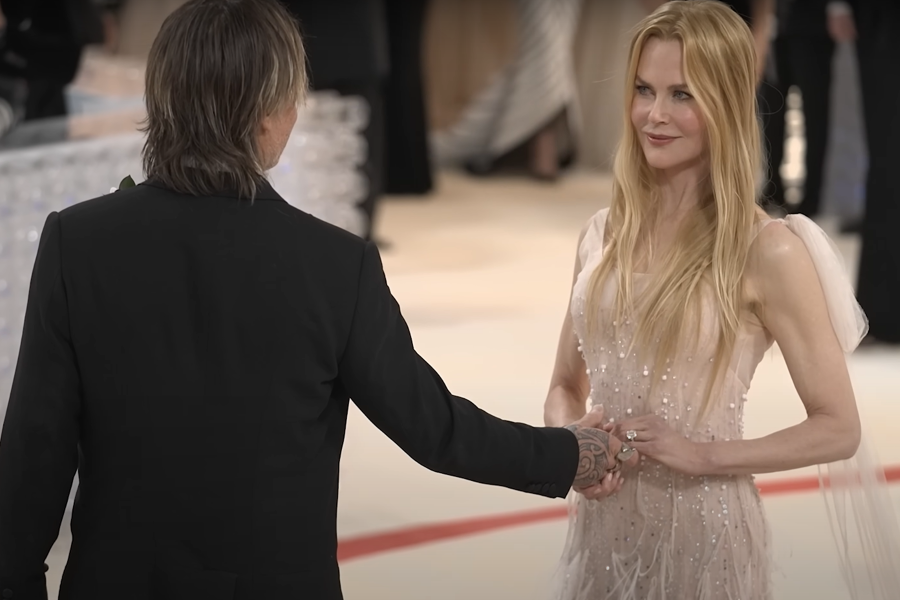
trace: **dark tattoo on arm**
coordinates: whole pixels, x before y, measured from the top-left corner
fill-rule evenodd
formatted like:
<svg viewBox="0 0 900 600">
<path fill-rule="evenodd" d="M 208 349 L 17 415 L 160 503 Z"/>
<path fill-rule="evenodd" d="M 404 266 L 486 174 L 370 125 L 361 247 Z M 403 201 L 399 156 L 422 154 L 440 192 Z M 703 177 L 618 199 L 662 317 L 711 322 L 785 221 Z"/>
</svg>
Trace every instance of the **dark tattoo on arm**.
<svg viewBox="0 0 900 600">
<path fill-rule="evenodd" d="M 606 474 L 609 467 L 610 458 L 609 441 L 609 434 L 601 430 L 572 425 L 568 427 L 576 436 L 579 448 L 579 463 L 574 482 L 572 487 L 587 487 L 599 483 Z"/>
</svg>

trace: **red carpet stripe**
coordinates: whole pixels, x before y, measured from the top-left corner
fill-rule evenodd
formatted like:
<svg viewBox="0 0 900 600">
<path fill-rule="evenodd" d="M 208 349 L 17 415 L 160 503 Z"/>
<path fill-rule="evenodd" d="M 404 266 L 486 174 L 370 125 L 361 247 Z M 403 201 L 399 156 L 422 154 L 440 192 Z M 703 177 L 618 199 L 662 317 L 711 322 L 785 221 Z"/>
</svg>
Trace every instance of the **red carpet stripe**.
<svg viewBox="0 0 900 600">
<path fill-rule="evenodd" d="M 566 505 L 522 512 L 471 518 L 445 522 L 413 526 L 386 532 L 349 537 L 339 542 L 338 561 L 344 562 L 369 556 L 416 546 L 503 529 L 534 524 L 550 520 L 563 519 L 567 517 L 567 509 Z M 819 489 L 819 481 L 816 476 L 782 479 L 775 479 L 757 482 L 761 495 L 793 494 L 813 491 Z M 900 482 L 900 465 L 885 468 L 885 477 L 888 482 Z"/>
</svg>

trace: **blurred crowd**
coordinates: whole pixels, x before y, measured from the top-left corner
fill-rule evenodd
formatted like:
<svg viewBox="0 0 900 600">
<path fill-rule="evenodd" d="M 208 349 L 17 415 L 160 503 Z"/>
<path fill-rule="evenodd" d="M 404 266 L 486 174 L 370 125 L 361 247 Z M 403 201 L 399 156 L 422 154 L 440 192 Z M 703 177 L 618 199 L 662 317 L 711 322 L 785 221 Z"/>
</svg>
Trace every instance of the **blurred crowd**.
<svg viewBox="0 0 900 600">
<path fill-rule="evenodd" d="M 454 164 L 479 177 L 515 168 L 539 181 L 553 182 L 568 165 L 609 166 L 585 150 L 598 129 L 586 126 L 597 113 L 583 102 L 576 65 L 588 60 L 577 40 L 597 10 L 631 11 L 636 19 L 659 6 L 666 0 L 516 0 L 473 2 L 445 0 L 333 0 L 329 2 L 283 0 L 298 20 L 307 45 L 313 88 L 364 97 L 372 110 L 365 135 L 369 150 L 364 170 L 371 185 L 361 206 L 369 220 L 367 238 L 376 238 L 378 200 L 384 193 L 425 195 L 433 188 L 433 167 Z M 855 51 L 868 163 L 865 181 L 865 218 L 844 221 L 843 231 L 863 235 L 859 280 L 859 297 L 872 322 L 872 339 L 900 344 L 900 253 L 894 228 L 900 227 L 900 192 L 888 169 L 897 162 L 896 134 L 899 102 L 897 77 L 885 77 L 900 54 L 896 33 L 900 27 L 900 3 L 881 0 L 740 0 L 727 3 L 746 20 L 754 36 L 759 57 L 759 98 L 770 167 L 764 197 L 766 209 L 774 214 L 799 213 L 815 219 L 821 215 L 825 165 L 832 127 L 833 62 L 838 46 L 851 46 Z M 145 52 L 162 18 L 184 0 L 0 0 L 0 136 L 18 122 L 66 115 L 65 91 L 75 78 L 86 47 L 99 46 L 110 52 Z M 436 126 L 429 114 L 429 80 L 445 74 L 427 70 L 440 60 L 425 55 L 428 34 L 440 28 L 461 30 L 447 15 L 467 10 L 480 18 L 501 5 L 513 40 L 502 66 L 473 91 L 451 120 Z M 799 93 L 804 126 L 804 176 L 799 197 L 790 202 L 782 170 L 785 157 L 787 97 Z M 143 24 L 124 35 L 129 19 Z M 619 111 L 609 111 L 606 120 L 619 122 Z M 464 53 L 461 42 L 451 50 Z"/>
</svg>

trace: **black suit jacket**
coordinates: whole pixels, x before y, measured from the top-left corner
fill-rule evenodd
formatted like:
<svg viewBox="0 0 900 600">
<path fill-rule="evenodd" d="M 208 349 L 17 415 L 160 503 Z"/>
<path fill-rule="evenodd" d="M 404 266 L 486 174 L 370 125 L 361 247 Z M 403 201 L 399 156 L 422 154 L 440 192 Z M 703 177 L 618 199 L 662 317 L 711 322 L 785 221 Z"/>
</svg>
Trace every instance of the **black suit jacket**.
<svg viewBox="0 0 900 600">
<path fill-rule="evenodd" d="M 266 186 L 253 204 L 224 191 L 221 197 L 188 197 L 148 183 L 50 214 L 43 231 L 29 295 L 20 354 L 0 444 L 0 598 L 7 589 L 13 600 L 44 599 L 44 561 L 57 536 L 76 468 L 80 479 L 72 516 L 72 547 L 61 588 L 61 600 L 260 600 L 341 598 L 336 551 L 338 473 L 349 400 L 413 459 L 437 472 L 551 497 L 564 497 L 574 478 L 578 453 L 576 437 L 564 429 L 533 428 L 496 419 L 449 392 L 436 372 L 417 354 L 399 308 L 389 290 L 375 246 L 293 208 Z"/>
<path fill-rule="evenodd" d="M 363 82 L 368 83 L 381 81 L 389 74 L 389 59 L 388 36 L 385 8 L 385 0 L 280 0 L 298 20 L 308 58 L 312 86 L 317 89 L 326 89 L 336 85 Z"/>
</svg>

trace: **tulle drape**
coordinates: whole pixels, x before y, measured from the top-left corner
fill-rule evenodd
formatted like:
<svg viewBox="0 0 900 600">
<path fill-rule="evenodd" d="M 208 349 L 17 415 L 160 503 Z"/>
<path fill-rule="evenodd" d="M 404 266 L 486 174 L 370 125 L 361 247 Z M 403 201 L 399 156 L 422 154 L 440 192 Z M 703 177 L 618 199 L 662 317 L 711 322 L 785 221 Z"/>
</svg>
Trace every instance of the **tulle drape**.
<svg viewBox="0 0 900 600">
<path fill-rule="evenodd" d="M 863 422 L 863 433 L 859 449 L 852 459 L 820 466 L 820 482 L 844 577 L 853 600 L 893 600 L 900 597 L 900 528 L 896 511 L 891 500 L 884 471 L 871 447 Z M 862 309 L 857 302 L 840 253 L 831 240 L 814 222 L 802 215 L 790 215 L 783 220 L 790 230 L 803 240 L 814 262 L 825 295 L 832 324 L 842 349 L 848 354 L 854 351 L 868 331 L 868 322 Z"/>
</svg>

